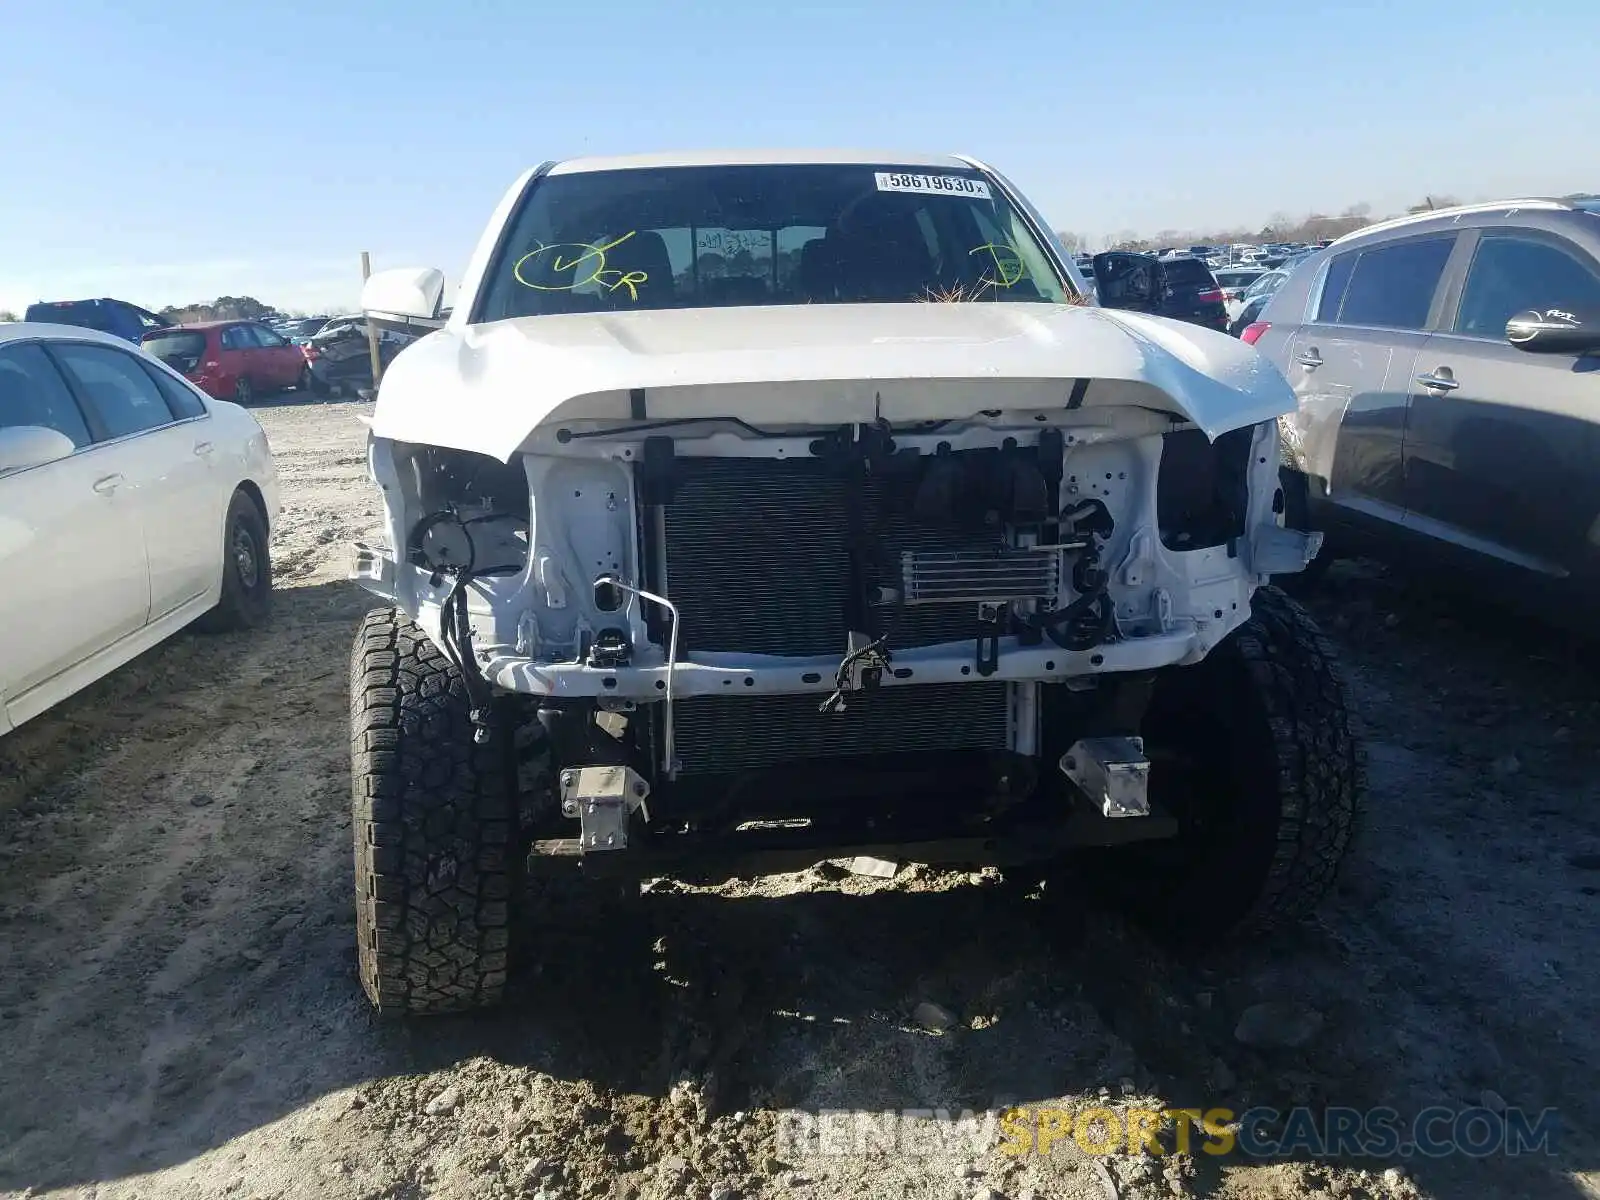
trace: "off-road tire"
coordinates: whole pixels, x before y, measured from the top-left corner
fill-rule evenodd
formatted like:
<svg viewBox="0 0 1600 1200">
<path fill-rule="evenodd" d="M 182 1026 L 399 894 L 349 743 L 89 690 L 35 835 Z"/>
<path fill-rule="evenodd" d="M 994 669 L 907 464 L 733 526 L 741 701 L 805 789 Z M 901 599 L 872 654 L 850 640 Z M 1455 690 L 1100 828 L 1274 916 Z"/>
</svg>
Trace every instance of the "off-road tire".
<svg viewBox="0 0 1600 1200">
<path fill-rule="evenodd" d="M 468 696 L 459 672 L 418 627 L 392 608 L 369 611 L 356 634 L 350 664 L 352 783 L 358 961 L 361 984 L 375 1007 L 383 1014 L 439 1014 L 493 1006 L 503 998 L 512 939 L 512 901 L 520 882 L 516 771 L 509 729 L 497 725 L 487 743 L 475 743 Z"/>
<path fill-rule="evenodd" d="M 204 632 L 231 632 L 255 627 L 265 620 L 271 608 L 272 573 L 266 519 L 253 498 L 240 489 L 233 494 L 225 519 L 222 543 L 222 586 L 218 604 L 195 623 Z M 249 556 L 249 564 L 241 560 L 241 553 Z"/>
<path fill-rule="evenodd" d="M 1304 609 L 1276 587 L 1256 591 L 1250 619 L 1195 666 L 1170 669 L 1158 682 L 1143 729 L 1151 759 L 1151 802 L 1180 816 L 1180 836 L 1169 842 L 1150 842 L 1103 855 L 1104 880 L 1112 881 L 1128 909 L 1155 931 L 1193 947 L 1229 930 L 1236 937 L 1268 933 L 1307 917 L 1332 886 L 1359 828 L 1365 795 L 1365 762 L 1333 646 Z"/>
</svg>

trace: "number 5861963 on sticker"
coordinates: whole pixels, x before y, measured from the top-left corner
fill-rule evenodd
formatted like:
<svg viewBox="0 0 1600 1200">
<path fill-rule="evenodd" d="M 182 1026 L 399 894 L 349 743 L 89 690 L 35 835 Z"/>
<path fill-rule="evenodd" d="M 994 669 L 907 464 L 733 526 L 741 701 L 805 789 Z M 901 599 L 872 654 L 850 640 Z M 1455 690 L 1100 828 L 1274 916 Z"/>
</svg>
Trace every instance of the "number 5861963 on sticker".
<svg viewBox="0 0 1600 1200">
<path fill-rule="evenodd" d="M 877 191 L 907 192 L 926 194 L 945 194 L 984 200 L 992 199 L 988 183 L 984 180 L 958 175 L 936 175 L 888 172 L 875 172 L 875 179 Z"/>
</svg>

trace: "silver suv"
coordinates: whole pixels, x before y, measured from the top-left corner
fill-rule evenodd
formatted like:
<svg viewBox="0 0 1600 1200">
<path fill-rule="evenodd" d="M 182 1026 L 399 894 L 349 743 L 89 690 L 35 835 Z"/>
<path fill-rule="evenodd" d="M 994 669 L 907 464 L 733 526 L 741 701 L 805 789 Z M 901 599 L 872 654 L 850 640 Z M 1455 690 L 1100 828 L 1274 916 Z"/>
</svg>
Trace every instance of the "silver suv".
<svg viewBox="0 0 1600 1200">
<path fill-rule="evenodd" d="M 1600 199 L 1526 200 L 1462 207 L 1399 218 L 1347 235 L 1299 266 L 1243 336 L 1281 369 L 1297 395 L 1298 411 L 1281 419 L 1286 503 L 1291 524 L 1326 531 L 1331 550 L 1359 547 L 1397 558 L 1420 545 L 1483 566 L 1506 567 L 1523 592 L 1530 576 L 1549 582 L 1592 579 L 1600 540 Z"/>
</svg>

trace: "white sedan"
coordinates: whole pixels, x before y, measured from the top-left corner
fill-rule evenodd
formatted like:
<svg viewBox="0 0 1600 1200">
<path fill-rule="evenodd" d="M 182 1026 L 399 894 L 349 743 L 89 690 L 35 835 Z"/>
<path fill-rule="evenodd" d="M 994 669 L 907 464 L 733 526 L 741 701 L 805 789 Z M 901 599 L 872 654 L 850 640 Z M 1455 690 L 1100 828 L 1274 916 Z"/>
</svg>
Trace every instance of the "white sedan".
<svg viewBox="0 0 1600 1200">
<path fill-rule="evenodd" d="M 264 618 L 270 602 L 269 522 L 279 511 L 276 477 L 265 433 L 245 409 L 207 397 L 165 365 L 119 339 L 81 328 L 35 323 L 0 324 L 0 602 L 0 734 L 18 726 L 199 618 L 216 630 L 249 627 Z"/>
</svg>

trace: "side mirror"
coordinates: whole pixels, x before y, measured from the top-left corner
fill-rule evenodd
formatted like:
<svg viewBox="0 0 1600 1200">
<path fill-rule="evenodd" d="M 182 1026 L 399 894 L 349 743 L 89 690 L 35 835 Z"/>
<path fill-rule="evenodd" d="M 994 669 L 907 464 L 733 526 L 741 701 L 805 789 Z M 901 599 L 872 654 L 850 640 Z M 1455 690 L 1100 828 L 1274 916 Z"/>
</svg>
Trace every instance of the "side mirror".
<svg viewBox="0 0 1600 1200">
<path fill-rule="evenodd" d="M 417 335 L 443 326 L 442 303 L 444 284 L 443 272 L 434 268 L 401 268 L 374 273 L 364 284 L 361 296 L 361 307 L 370 322 L 377 328 Z"/>
<path fill-rule="evenodd" d="M 0 429 L 0 475 L 44 465 L 71 456 L 76 448 L 72 440 L 64 434 L 54 429 L 41 426 L 14 426 Z"/>
<path fill-rule="evenodd" d="M 1600 324 L 1593 320 L 1585 321 L 1573 314 L 1556 308 L 1543 311 L 1529 310 L 1515 315 L 1506 323 L 1506 339 L 1512 346 L 1530 353 L 1583 355 L 1600 351 Z"/>
</svg>

